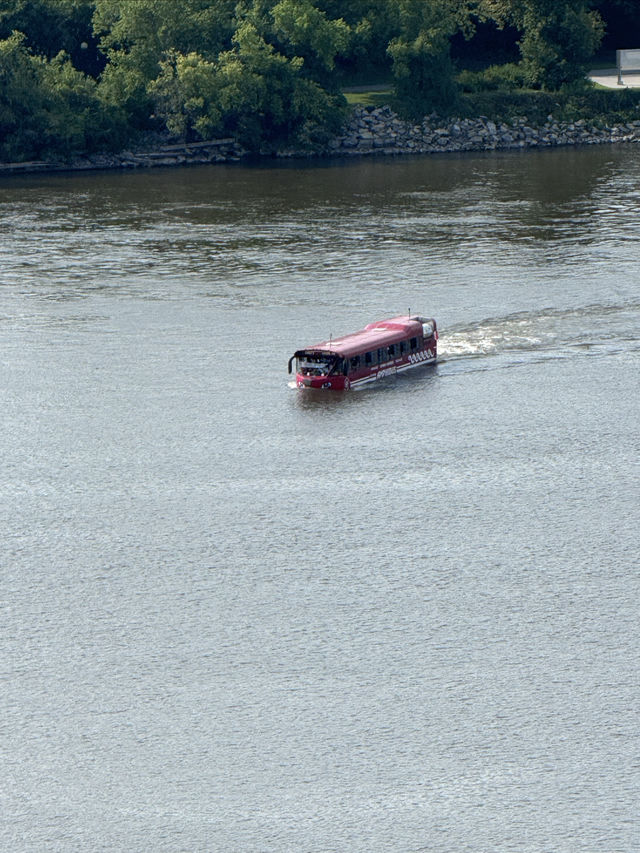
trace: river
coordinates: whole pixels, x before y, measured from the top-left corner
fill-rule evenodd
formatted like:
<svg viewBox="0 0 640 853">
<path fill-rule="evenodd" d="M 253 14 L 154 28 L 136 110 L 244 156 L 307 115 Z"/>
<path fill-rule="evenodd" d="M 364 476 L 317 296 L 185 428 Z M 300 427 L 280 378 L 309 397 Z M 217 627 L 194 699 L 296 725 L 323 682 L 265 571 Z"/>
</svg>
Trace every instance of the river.
<svg viewBox="0 0 640 853">
<path fill-rule="evenodd" d="M 639 609 L 640 257 L 638 231 L 640 151 L 632 145 L 522 152 L 3 178 L 0 184 L 1 496 L 2 561 L 0 847 L 8 851 L 404 853 L 635 853 L 640 848 Z M 408 310 L 438 319 L 440 363 L 345 394 L 306 394 L 290 388 L 286 362 L 295 349 Z"/>
</svg>

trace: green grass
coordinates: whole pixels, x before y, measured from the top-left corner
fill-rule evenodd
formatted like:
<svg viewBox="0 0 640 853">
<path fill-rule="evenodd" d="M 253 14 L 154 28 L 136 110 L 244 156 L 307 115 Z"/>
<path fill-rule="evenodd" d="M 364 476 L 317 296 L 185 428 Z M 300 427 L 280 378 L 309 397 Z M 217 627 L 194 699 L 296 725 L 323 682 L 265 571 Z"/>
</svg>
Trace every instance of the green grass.
<svg viewBox="0 0 640 853">
<path fill-rule="evenodd" d="M 376 107 L 390 104 L 393 97 L 393 93 L 391 88 L 378 89 L 377 87 L 363 91 L 356 91 L 342 90 L 348 104 L 352 106 L 371 106 Z"/>
</svg>

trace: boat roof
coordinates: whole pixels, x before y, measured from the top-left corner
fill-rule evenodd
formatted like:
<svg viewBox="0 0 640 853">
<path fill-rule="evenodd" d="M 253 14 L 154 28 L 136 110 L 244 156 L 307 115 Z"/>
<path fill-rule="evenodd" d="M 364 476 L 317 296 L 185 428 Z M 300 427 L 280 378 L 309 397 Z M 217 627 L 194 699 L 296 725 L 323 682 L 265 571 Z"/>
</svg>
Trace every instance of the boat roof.
<svg viewBox="0 0 640 853">
<path fill-rule="evenodd" d="M 344 357 L 350 357 L 404 340 L 415 335 L 422 335 L 422 323 L 428 321 L 421 317 L 403 315 L 393 318 L 382 320 L 369 324 L 362 330 L 304 348 L 298 352 L 316 352 L 329 353 Z"/>
</svg>

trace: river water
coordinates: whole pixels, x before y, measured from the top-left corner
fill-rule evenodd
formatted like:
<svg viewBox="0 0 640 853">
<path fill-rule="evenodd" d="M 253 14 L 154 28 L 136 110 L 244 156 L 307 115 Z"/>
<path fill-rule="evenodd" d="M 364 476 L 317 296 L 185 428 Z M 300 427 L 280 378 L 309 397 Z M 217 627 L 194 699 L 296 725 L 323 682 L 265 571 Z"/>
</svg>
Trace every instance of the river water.
<svg viewBox="0 0 640 853">
<path fill-rule="evenodd" d="M 3 178 L 0 185 L 1 495 L 2 562 L 0 848 L 9 851 L 306 851 L 635 853 L 640 847 L 639 419 L 640 313 L 640 149 L 606 146 L 586 149 L 321 163 Z M 286 364 L 294 349 L 409 309 L 438 319 L 441 335 L 439 364 L 347 394 L 312 395 L 289 388 Z"/>
</svg>

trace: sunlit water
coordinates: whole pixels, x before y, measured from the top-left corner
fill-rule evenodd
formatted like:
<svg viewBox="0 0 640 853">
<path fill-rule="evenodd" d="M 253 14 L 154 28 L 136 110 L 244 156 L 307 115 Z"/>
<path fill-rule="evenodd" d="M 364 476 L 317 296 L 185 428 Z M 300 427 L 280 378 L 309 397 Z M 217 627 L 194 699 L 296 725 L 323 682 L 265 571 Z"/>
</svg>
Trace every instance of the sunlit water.
<svg viewBox="0 0 640 853">
<path fill-rule="evenodd" d="M 4 179 L 0 185 L 1 495 L 2 557 L 0 848 L 12 851 L 474 851 L 633 853 L 640 848 L 638 480 L 640 328 L 640 149 L 628 147 L 260 168 L 242 167 Z M 296 348 L 408 309 L 438 318 L 440 363 L 350 394 L 306 394 L 289 389 L 285 363 Z"/>
</svg>

